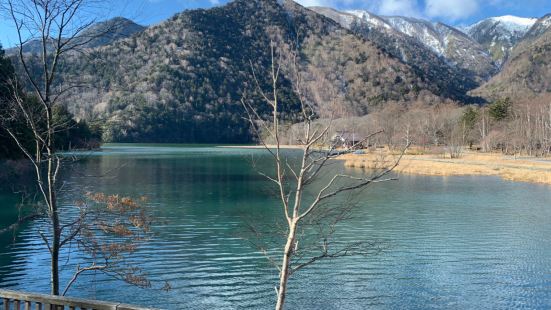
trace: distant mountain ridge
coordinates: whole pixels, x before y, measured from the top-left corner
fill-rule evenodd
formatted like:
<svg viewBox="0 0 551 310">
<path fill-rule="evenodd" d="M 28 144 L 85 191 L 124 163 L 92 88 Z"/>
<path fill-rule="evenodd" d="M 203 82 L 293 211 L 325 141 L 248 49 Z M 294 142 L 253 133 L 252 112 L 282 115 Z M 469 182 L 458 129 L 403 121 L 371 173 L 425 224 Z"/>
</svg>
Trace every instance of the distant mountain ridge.
<svg viewBox="0 0 551 310">
<path fill-rule="evenodd" d="M 458 70 L 466 70 L 479 82 L 487 80 L 497 72 L 497 67 L 485 49 L 478 43 L 456 28 L 442 23 L 433 23 L 420 19 L 398 16 L 380 16 L 367 11 L 353 10 L 340 12 L 333 9 L 320 7 L 310 7 L 315 11 L 339 22 L 344 27 L 351 29 L 354 25 L 361 24 L 370 31 L 385 33 L 387 38 L 381 41 L 381 43 L 393 37 L 399 37 L 408 36 L 429 49 L 438 56 L 443 57 L 452 67 L 456 66 Z M 402 43 L 395 47 L 403 50 L 410 48 L 418 49 L 418 47 L 410 45 L 412 41 L 406 42 L 401 38 Z M 415 53 L 427 53 L 428 51 L 419 51 Z M 357 18 L 354 24 L 354 17 Z"/>
<path fill-rule="evenodd" d="M 396 28 L 383 17 L 365 11 L 341 12 L 327 7 L 310 7 L 308 8 L 337 22 L 346 28 L 372 42 L 393 56 L 412 67 L 416 73 L 428 82 L 429 87 L 433 92 L 442 96 L 465 102 L 471 102 L 479 100 L 466 95 L 468 91 L 479 86 L 484 79 L 468 69 L 459 67 L 438 53 L 430 46 Z M 485 72 L 484 77 L 489 73 Z M 446 75 L 446 79 L 441 78 Z"/>
<path fill-rule="evenodd" d="M 513 48 L 525 35 L 536 22 L 537 18 L 524 18 L 508 15 L 504 16 L 494 17 L 485 19 L 463 29 L 468 35 L 487 49 L 495 62 L 500 66 L 508 59 L 509 55 Z"/>
<path fill-rule="evenodd" d="M 259 112 L 264 112 L 252 72 L 253 67 L 265 92 L 270 86 L 264 71 L 271 66 L 270 44 L 275 41 L 284 54 L 296 47 L 300 60 L 298 64 L 307 99 L 313 103 L 322 117 L 336 110 L 342 115 L 366 115 L 376 106 L 392 102 L 409 103 L 417 101 L 435 103 L 453 100 L 463 103 L 483 103 L 485 98 L 493 98 L 490 93 L 504 95 L 508 92 L 490 92 L 485 90 L 503 74 L 518 59 L 540 55 L 523 61 L 545 61 L 547 46 L 540 44 L 547 33 L 547 24 L 551 25 L 551 18 L 538 20 L 520 40 L 521 27 L 508 27 L 516 37 L 507 37 L 503 44 L 512 44 L 502 66 L 484 44 L 482 32 L 493 38 L 486 28 L 479 29 L 481 43 L 468 34 L 448 25 L 399 16 L 381 16 L 365 11 L 341 11 L 319 7 L 305 8 L 290 0 L 235 0 L 225 5 L 208 9 L 186 10 L 159 24 L 145 28 L 130 21 L 113 21 L 127 26 L 110 35 L 88 43 L 89 58 L 71 54 L 62 65 L 61 80 L 80 80 L 91 87 L 69 93 L 65 101 L 71 112 L 83 119 L 100 119 L 104 127 L 104 140 L 119 142 L 185 142 L 240 143 L 250 142 L 251 136 L 247 122 L 243 123 L 241 99 L 245 98 L 258 104 Z M 286 54 L 280 80 L 281 99 L 287 104 L 282 111 L 289 122 L 295 121 L 297 95 L 292 85 L 297 77 L 289 70 L 290 64 Z M 502 26 L 505 18 L 493 18 L 494 30 Z M 546 67 L 538 68 L 531 66 L 530 72 L 549 71 Z M 109 21 L 104 24 L 93 25 L 89 30 L 95 32 L 94 27 L 109 27 Z M 541 80 L 537 89 L 546 89 L 546 84 Z"/>
<path fill-rule="evenodd" d="M 528 39 L 528 40 L 536 38 L 539 36 L 543 35 L 545 33 L 550 29 L 551 25 L 551 13 L 550 13 L 538 19 L 525 35 L 524 39 Z"/>
<path fill-rule="evenodd" d="M 289 0 L 236 0 L 225 5 L 209 9 L 188 10 L 130 37 L 93 49 L 90 57 L 80 58 L 76 55 L 65 62 L 63 79 L 83 79 L 92 88 L 72 93 L 66 101 L 71 111 L 80 117 L 102 119 L 105 125 L 104 138 L 108 141 L 135 142 L 248 142 L 251 137 L 247 123 L 243 121 L 241 98 L 247 96 L 262 108 L 261 99 L 255 90 L 251 64 L 255 67 L 262 86 L 270 85 L 264 72 L 271 66 L 270 41 L 276 41 L 283 52 L 296 44 L 301 60 L 299 65 L 308 99 L 315 103 L 320 115 L 329 115 L 332 104 L 345 115 L 364 115 L 373 107 L 390 101 L 411 102 L 421 98 L 426 101 L 440 102 L 447 99 L 449 94 L 444 88 L 436 87 L 415 70 L 372 42 L 354 34 L 332 21 Z M 291 122 L 297 102 L 296 94 L 291 85 L 295 76 L 289 71 L 293 65 L 287 63 L 280 77 L 282 101 L 289 105 L 284 110 Z"/>
<path fill-rule="evenodd" d="M 111 44 L 116 41 L 122 39 L 127 38 L 137 33 L 144 31 L 146 27 L 138 24 L 124 17 L 116 17 L 111 19 L 93 24 L 79 34 L 73 41 L 77 44 L 82 44 L 81 48 L 93 48 Z M 42 42 L 38 40 L 34 40 L 23 44 L 23 52 L 26 53 L 36 54 L 41 53 L 42 47 Z M 6 50 L 6 54 L 11 54 L 18 53 L 19 49 L 17 48 L 11 48 Z"/>
<path fill-rule="evenodd" d="M 422 76 L 440 89 L 445 88 L 452 91 L 455 99 L 465 103 L 470 99 L 482 97 L 489 101 L 505 97 L 518 98 L 530 98 L 551 92 L 551 13 L 540 18 L 526 18 L 508 15 L 488 18 L 466 27 L 458 28 L 440 23 L 434 23 L 421 19 L 397 16 L 380 16 L 367 11 L 355 10 L 341 12 L 333 9 L 320 7 L 311 7 L 311 9 L 334 20 L 343 26 L 375 43 L 398 59 L 414 68 L 418 74 Z M 461 90 L 467 90 L 468 96 L 461 96 Z M 430 53 L 439 56 L 434 58 Z"/>
<path fill-rule="evenodd" d="M 516 99 L 528 99 L 546 93 L 551 93 L 551 13 L 539 19 L 538 19 L 514 48 L 511 50 L 509 58 L 500 72 L 489 81 L 471 93 L 483 96 L 487 98 L 493 99 L 507 96 Z"/>
</svg>

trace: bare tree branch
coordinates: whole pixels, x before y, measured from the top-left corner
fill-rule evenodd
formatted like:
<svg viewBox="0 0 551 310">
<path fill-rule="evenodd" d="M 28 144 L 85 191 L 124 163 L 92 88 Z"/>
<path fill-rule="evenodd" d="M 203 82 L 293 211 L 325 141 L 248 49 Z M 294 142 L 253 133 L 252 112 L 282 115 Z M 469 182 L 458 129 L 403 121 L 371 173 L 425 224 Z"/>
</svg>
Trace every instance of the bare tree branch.
<svg viewBox="0 0 551 310">
<path fill-rule="evenodd" d="M 329 249 L 330 243 L 328 239 L 335 232 L 337 224 L 348 219 L 354 208 L 329 204 L 330 198 L 360 190 L 370 184 L 396 180 L 396 177 L 385 177 L 397 166 L 405 151 L 399 157 L 392 165 L 368 177 L 360 177 L 340 173 L 334 174 L 324 186 L 318 188 L 322 173 L 328 173 L 327 169 L 337 157 L 353 151 L 374 136 L 384 132 L 379 130 L 356 142 L 348 150 L 338 150 L 335 142 L 329 142 L 328 136 L 332 128 L 333 118 L 330 119 L 326 125 L 314 123 L 316 117 L 315 108 L 305 96 L 302 90 L 302 77 L 300 73 L 298 53 L 291 51 L 291 73 L 294 77 L 293 88 L 300 104 L 301 126 L 301 136 L 297 139 L 302 154 L 296 163 L 291 163 L 288 157 L 282 154 L 281 125 L 281 104 L 278 97 L 278 78 L 287 72 L 283 66 L 282 52 L 275 49 L 275 43 L 271 42 L 271 56 L 272 62 L 269 72 L 272 84 L 271 96 L 262 90 L 256 71 L 252 68 L 255 84 L 265 103 L 272 111 L 271 121 L 264 119 L 251 103 L 243 98 L 242 102 L 247 118 L 259 142 L 271 155 L 275 168 L 272 174 L 258 172 L 277 186 L 278 196 L 287 225 L 283 233 L 286 239 L 281 263 L 276 265 L 280 273 L 279 287 L 276 288 L 277 296 L 276 310 L 283 309 L 289 277 L 294 273 L 320 260 L 367 253 L 361 250 L 363 245 L 373 246 L 362 242 L 356 242 L 334 250 Z M 269 145 L 263 136 L 261 130 L 265 131 L 273 141 L 273 145 Z M 265 255 L 270 262 L 274 263 L 264 247 L 259 247 L 261 253 Z M 313 246 L 312 240 L 321 240 L 321 246 Z M 317 232 L 312 229 L 311 225 L 318 226 Z M 287 179 L 285 174 L 291 174 L 293 178 Z M 256 229 L 255 234 L 261 234 Z M 318 193 L 310 197 L 313 192 Z"/>
</svg>

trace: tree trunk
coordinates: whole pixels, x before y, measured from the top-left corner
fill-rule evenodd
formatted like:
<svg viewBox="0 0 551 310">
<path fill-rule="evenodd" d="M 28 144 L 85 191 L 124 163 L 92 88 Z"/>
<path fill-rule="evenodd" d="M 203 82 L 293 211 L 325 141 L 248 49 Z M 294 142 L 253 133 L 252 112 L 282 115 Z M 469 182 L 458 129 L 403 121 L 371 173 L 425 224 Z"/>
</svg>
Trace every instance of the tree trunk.
<svg viewBox="0 0 551 310">
<path fill-rule="evenodd" d="M 51 295 L 59 295 L 59 245 L 55 244 L 56 240 L 55 239 L 57 238 L 54 238 L 54 242 L 53 247 L 52 245 L 51 260 Z"/>
<path fill-rule="evenodd" d="M 295 241 L 296 234 L 296 230 L 297 222 L 293 219 L 290 224 L 288 236 L 284 251 L 283 261 L 282 262 L 280 276 L 280 282 L 278 291 L 278 295 L 276 307 L 276 310 L 282 310 L 284 306 L 286 295 L 287 285 L 290 274 L 290 262 L 292 254 Z"/>
<path fill-rule="evenodd" d="M 482 114 L 482 135 L 481 133 L 482 139 L 482 151 L 485 152 L 487 151 L 486 142 L 486 131 L 485 114 L 484 116 L 485 111 L 483 109 Z"/>
<path fill-rule="evenodd" d="M 59 295 L 59 260 L 61 232 L 57 207 L 57 203 L 55 200 L 55 193 L 51 193 L 54 198 L 54 201 L 52 201 L 52 213 L 51 218 L 53 234 L 53 237 L 51 249 L 51 295 Z"/>
<path fill-rule="evenodd" d="M 53 141 L 51 132 L 48 135 L 48 189 L 50 214 L 53 236 L 52 235 L 51 254 L 51 295 L 59 295 L 59 255 L 61 244 L 61 232 L 56 193 L 56 172 L 54 154 L 52 150 Z M 49 121 L 47 125 L 51 125 Z"/>
</svg>

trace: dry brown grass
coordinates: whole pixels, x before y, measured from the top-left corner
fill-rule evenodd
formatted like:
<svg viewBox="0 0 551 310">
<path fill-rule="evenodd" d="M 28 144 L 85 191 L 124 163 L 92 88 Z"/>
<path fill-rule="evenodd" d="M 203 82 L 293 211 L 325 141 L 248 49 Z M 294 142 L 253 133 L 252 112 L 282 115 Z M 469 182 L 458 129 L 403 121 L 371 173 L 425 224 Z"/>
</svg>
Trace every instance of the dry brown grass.
<svg viewBox="0 0 551 310">
<path fill-rule="evenodd" d="M 507 180 L 527 182 L 551 184 L 551 160 L 536 158 L 517 158 L 500 154 L 490 153 L 480 153 L 471 152 L 463 154 L 460 159 L 452 159 L 446 158 L 441 155 L 428 154 L 404 155 L 396 169 L 399 173 L 439 176 L 482 175 L 492 175 L 499 176 Z M 352 168 L 374 169 L 388 167 L 398 159 L 400 155 L 382 151 L 361 155 L 351 154 L 343 155 L 340 159 L 345 161 L 345 166 Z"/>
</svg>

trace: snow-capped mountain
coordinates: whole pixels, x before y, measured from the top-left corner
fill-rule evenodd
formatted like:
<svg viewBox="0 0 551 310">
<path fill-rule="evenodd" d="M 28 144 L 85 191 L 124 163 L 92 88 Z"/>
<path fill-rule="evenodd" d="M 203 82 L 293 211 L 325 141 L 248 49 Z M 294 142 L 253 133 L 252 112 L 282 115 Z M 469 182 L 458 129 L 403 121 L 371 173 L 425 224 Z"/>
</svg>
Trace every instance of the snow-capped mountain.
<svg viewBox="0 0 551 310">
<path fill-rule="evenodd" d="M 523 39 L 530 39 L 535 38 L 540 36 L 546 32 L 551 28 L 551 14 L 547 14 L 541 18 L 536 21 L 533 25 L 528 31 Z"/>
<path fill-rule="evenodd" d="M 380 16 L 369 12 L 356 10 L 341 12 L 326 8 L 310 8 L 336 21 L 356 34 L 361 35 L 401 61 L 409 65 L 433 87 L 433 93 L 445 94 L 451 98 L 460 98 L 461 91 L 472 89 L 473 85 L 483 83 L 480 87 L 468 92 L 465 100 L 479 97 L 494 99 L 506 96 L 514 98 L 529 98 L 545 92 L 551 92 L 551 13 L 538 19 L 518 17 L 509 15 L 487 18 L 467 27 L 459 29 L 442 23 L 435 23 L 420 19 L 397 16 Z M 451 95 L 442 89 L 452 90 Z"/>
<path fill-rule="evenodd" d="M 445 56 L 446 50 L 441 36 L 435 28 L 433 24 L 427 21 L 419 19 L 399 16 L 379 16 L 367 11 L 359 10 L 348 10 L 350 11 L 341 12 L 341 14 L 349 14 L 357 17 L 367 24 L 373 27 L 384 28 L 388 30 L 391 29 L 400 33 L 407 35 L 416 39 L 423 44 L 428 47 L 441 56 Z"/>
<path fill-rule="evenodd" d="M 525 35 L 536 22 L 537 18 L 525 18 L 508 15 L 504 16 L 494 17 L 482 20 L 470 26 L 463 28 L 468 35 L 479 43 L 488 50 L 494 61 L 501 66 L 507 59 L 512 49 Z"/>
<path fill-rule="evenodd" d="M 448 98 L 464 102 L 477 102 L 477 98 L 473 98 L 467 95 L 468 91 L 477 87 L 485 80 L 475 72 L 460 67 L 438 53 L 430 47 L 422 43 L 417 39 L 394 28 L 392 24 L 384 18 L 368 12 L 355 11 L 351 12 L 341 12 L 325 7 L 311 7 L 310 9 L 335 21 L 355 34 L 362 37 L 393 57 L 410 66 L 416 74 L 420 76 L 428 89 L 435 94 Z"/>
<path fill-rule="evenodd" d="M 446 52 L 446 48 L 441 35 L 437 30 L 432 23 L 424 20 L 398 16 L 390 16 L 386 17 L 383 17 L 392 27 L 398 31 L 416 39 L 440 55 L 445 56 Z"/>
<path fill-rule="evenodd" d="M 444 57 L 461 68 L 475 71 L 477 75 L 484 79 L 488 79 L 497 70 L 487 51 L 482 46 L 454 27 L 441 23 L 432 23 L 428 21 L 419 19 L 399 16 L 382 16 L 393 28 L 415 39 L 431 49 L 439 55 Z"/>
<path fill-rule="evenodd" d="M 432 23 L 428 21 L 414 18 L 395 16 L 380 16 L 367 11 L 359 10 L 353 10 L 341 12 L 328 8 L 312 7 L 309 8 L 338 22 L 343 26 L 349 29 L 360 24 L 365 28 L 393 37 L 384 39 L 400 45 L 393 47 L 402 51 L 406 49 L 415 49 L 419 52 L 428 53 L 432 52 L 446 60 L 449 65 L 471 72 L 479 80 L 486 80 L 496 73 L 497 68 L 486 49 L 462 32 L 450 26 L 440 23 Z M 416 46 L 411 45 L 412 40 L 404 40 L 403 35 L 427 47 L 429 51 L 422 51 Z M 389 50 L 388 43 L 383 40 L 378 43 L 385 43 Z"/>
<path fill-rule="evenodd" d="M 394 28 L 383 18 L 379 16 L 369 12 L 361 10 L 348 10 L 350 11 L 340 12 L 343 13 L 347 13 L 351 15 L 353 15 L 362 20 L 375 27 L 380 27 L 389 30 Z"/>
<path fill-rule="evenodd" d="M 512 48 L 509 59 L 504 64 L 500 72 L 489 81 L 478 89 L 472 92 L 473 94 L 482 96 L 493 99 L 507 96 L 516 99 L 522 99 L 531 98 L 546 93 L 551 93 L 551 13 L 537 20 L 520 41 Z"/>
</svg>

